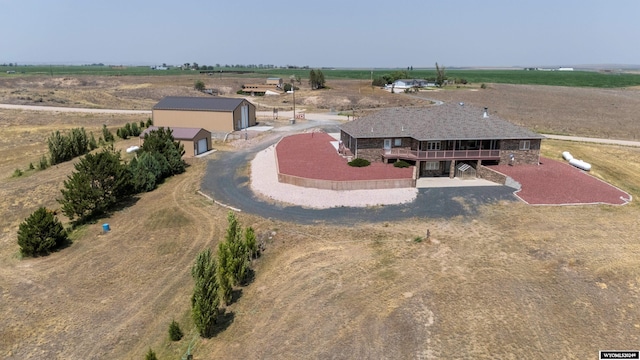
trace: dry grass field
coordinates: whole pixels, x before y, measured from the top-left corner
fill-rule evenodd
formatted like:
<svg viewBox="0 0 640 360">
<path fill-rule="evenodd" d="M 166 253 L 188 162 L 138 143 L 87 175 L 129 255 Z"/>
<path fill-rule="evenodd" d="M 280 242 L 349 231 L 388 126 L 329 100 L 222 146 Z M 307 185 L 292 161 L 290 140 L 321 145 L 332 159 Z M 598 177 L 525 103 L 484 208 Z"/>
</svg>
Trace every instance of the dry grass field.
<svg viewBox="0 0 640 360">
<path fill-rule="evenodd" d="M 193 159 L 186 173 L 177 176 L 95 224 L 85 225 L 73 233 L 73 245 L 47 257 L 21 259 L 16 242 L 17 225 L 40 205 L 54 208 L 63 181 L 73 168 L 72 162 L 11 178 L 14 168 L 24 169 L 46 152 L 46 136 L 53 130 L 82 126 L 95 132 L 105 123 L 112 128 L 133 121 L 145 120 L 145 116 L 93 115 L 0 110 L 0 200 L 3 211 L 0 229 L 0 359 L 141 359 L 151 346 L 161 359 L 179 359 L 191 344 L 195 359 L 296 359 L 317 358 L 360 359 L 547 358 L 549 354 L 568 359 L 595 358 L 601 349 L 636 349 L 640 343 L 640 205 L 640 148 L 545 140 L 542 155 L 557 159 L 564 150 L 593 164 L 592 174 L 630 192 L 635 200 L 628 206 L 533 207 L 518 203 L 502 203 L 486 206 L 477 216 L 446 219 L 409 218 L 402 222 L 356 223 L 346 227 L 324 224 L 310 226 L 276 221 L 245 213 L 237 215 L 244 226 L 253 226 L 266 243 L 266 251 L 254 264 L 256 277 L 231 306 L 217 336 L 199 340 L 188 315 L 192 284 L 189 271 L 196 254 L 208 246 L 214 249 L 226 230 L 226 210 L 196 194 L 208 159 Z M 606 90 L 490 85 L 489 89 L 463 88 L 417 94 L 424 97 L 486 106 L 506 118 L 538 129 L 557 133 L 631 139 L 639 134 L 634 116 L 640 105 L 637 90 Z M 148 108 L 164 95 L 191 95 L 193 79 L 141 78 L 67 79 L 54 90 L 65 106 Z M 347 80 L 330 83 L 331 89 L 322 95 L 302 89 L 299 96 L 312 109 L 367 108 L 396 105 L 418 105 L 426 101 L 399 94 L 382 93 L 361 83 Z M 14 80 L 0 84 L 0 102 L 28 104 L 11 93 L 23 88 L 27 97 L 47 90 L 46 79 Z M 167 328 L 174 318 L 187 334 L 181 342 L 169 342 Z M 136 139 L 116 143 L 120 149 L 138 143 Z M 113 231 L 102 234 L 101 222 L 109 222 Z M 287 107 L 286 99 L 264 105 Z M 429 230 L 431 239 L 416 242 Z M 374 100 L 365 107 L 367 96 Z"/>
</svg>

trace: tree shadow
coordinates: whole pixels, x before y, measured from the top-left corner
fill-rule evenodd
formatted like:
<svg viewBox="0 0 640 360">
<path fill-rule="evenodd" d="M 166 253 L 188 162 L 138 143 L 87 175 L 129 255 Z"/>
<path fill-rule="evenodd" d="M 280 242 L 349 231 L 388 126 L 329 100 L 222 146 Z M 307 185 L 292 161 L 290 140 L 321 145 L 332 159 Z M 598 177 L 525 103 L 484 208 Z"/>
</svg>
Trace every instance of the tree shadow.
<svg viewBox="0 0 640 360">
<path fill-rule="evenodd" d="M 243 290 L 241 289 L 233 289 L 231 293 L 231 299 L 230 304 L 236 303 L 242 296 L 243 292 Z"/>
<path fill-rule="evenodd" d="M 255 276 L 256 276 L 255 272 L 253 269 L 249 268 L 250 269 L 247 269 L 245 277 L 241 283 L 241 286 L 247 286 L 251 284 L 255 280 Z"/>
<path fill-rule="evenodd" d="M 225 330 L 233 323 L 235 316 L 235 312 L 229 312 L 223 309 L 218 316 L 216 322 L 213 327 L 213 337 L 217 336 L 220 333 Z"/>
<path fill-rule="evenodd" d="M 122 199 L 122 200 L 112 206 L 108 209 L 98 213 L 72 221 L 71 222 L 71 226 L 73 230 L 83 225 L 94 224 L 98 223 L 101 220 L 110 218 L 115 212 L 122 211 L 135 205 L 139 201 L 140 197 L 135 195 L 130 197 Z"/>
</svg>

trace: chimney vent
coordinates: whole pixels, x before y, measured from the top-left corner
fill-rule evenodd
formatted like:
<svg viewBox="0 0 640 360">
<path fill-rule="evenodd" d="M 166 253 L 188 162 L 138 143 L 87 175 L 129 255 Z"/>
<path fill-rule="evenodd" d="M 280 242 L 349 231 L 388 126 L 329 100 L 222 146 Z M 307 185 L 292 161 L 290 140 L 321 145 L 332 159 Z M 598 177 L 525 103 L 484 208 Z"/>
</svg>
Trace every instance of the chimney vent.
<svg viewBox="0 0 640 360">
<path fill-rule="evenodd" d="M 488 108 L 486 107 L 485 106 L 483 114 L 483 118 L 487 118 L 489 117 L 488 112 Z"/>
</svg>

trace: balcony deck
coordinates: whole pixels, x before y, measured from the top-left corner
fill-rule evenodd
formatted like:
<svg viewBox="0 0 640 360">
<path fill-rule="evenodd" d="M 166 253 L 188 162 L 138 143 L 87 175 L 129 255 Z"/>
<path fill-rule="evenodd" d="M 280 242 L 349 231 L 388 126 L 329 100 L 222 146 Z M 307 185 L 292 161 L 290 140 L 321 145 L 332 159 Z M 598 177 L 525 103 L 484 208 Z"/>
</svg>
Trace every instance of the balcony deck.
<svg viewBox="0 0 640 360">
<path fill-rule="evenodd" d="M 417 161 L 430 161 L 453 160 L 496 160 L 500 159 L 500 150 L 443 150 L 423 151 L 395 148 L 382 150 L 382 155 L 384 159 L 399 159 Z"/>
</svg>

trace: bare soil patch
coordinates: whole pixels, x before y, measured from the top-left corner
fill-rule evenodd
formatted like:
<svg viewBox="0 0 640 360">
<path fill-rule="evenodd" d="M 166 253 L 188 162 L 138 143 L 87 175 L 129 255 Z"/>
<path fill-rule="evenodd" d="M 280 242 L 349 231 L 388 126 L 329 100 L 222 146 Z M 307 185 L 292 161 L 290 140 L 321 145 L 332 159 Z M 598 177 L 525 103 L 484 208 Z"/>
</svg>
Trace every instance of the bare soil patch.
<svg viewBox="0 0 640 360">
<path fill-rule="evenodd" d="M 640 111 L 640 92 L 637 88 L 619 89 L 571 88 L 567 87 L 499 84 L 490 84 L 487 89 L 477 89 L 459 88 L 420 92 L 418 96 L 424 96 L 454 103 L 463 102 L 480 107 L 488 107 L 489 111 L 517 124 L 525 126 L 535 131 L 566 135 L 633 140 L 637 140 L 640 135 L 640 122 L 634 120 Z"/>
</svg>

